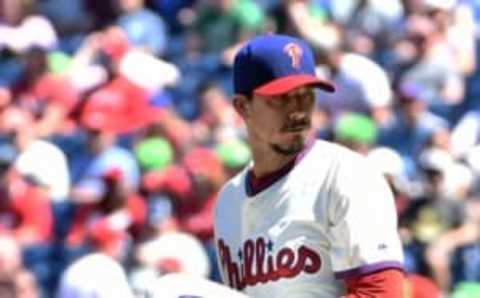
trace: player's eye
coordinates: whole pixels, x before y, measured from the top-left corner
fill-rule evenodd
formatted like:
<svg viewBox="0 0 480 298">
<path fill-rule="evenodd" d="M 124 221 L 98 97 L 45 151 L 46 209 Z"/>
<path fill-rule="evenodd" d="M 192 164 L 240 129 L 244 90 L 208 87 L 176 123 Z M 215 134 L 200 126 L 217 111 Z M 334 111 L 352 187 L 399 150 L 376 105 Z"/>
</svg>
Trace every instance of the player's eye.
<svg viewBox="0 0 480 298">
<path fill-rule="evenodd" d="M 286 98 L 282 98 L 284 97 L 280 98 L 273 98 L 267 101 L 267 105 L 275 109 L 280 109 L 286 106 Z"/>
<path fill-rule="evenodd" d="M 312 104 L 315 100 L 315 94 L 312 89 L 311 91 L 310 91 L 306 94 L 305 95 L 303 98 L 305 102 L 304 103 L 308 105 Z"/>
</svg>

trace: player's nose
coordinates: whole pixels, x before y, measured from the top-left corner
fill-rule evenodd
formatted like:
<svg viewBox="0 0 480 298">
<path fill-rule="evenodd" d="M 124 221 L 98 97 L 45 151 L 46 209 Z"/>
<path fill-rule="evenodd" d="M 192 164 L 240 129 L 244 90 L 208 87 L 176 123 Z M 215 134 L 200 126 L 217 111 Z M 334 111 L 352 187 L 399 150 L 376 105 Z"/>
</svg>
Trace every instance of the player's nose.
<svg viewBox="0 0 480 298">
<path fill-rule="evenodd" d="M 293 104 L 291 105 L 293 112 L 298 112 L 307 113 L 310 108 L 311 110 L 311 102 L 307 99 L 302 97 L 298 97 L 293 100 Z"/>
</svg>

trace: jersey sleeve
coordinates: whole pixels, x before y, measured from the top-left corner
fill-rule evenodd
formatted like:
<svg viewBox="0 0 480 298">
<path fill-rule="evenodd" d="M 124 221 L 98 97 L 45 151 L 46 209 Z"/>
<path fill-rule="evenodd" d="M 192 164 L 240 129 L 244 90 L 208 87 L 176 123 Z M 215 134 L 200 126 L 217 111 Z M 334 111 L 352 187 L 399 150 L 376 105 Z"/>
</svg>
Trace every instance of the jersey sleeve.
<svg viewBox="0 0 480 298">
<path fill-rule="evenodd" d="M 343 279 L 362 275 L 389 268 L 395 268 L 402 269 L 403 257 L 401 245 L 397 231 L 397 216 L 391 191 L 383 176 L 372 168 L 363 157 L 355 155 L 342 159 L 333 185 L 328 208 L 329 234 L 331 245 L 331 263 L 337 279 Z"/>
<path fill-rule="evenodd" d="M 219 241 L 221 238 L 221 232 L 220 230 L 222 223 L 223 218 L 220 216 L 222 207 L 222 201 L 226 194 L 225 185 L 220 191 L 217 197 L 217 201 L 214 208 L 214 226 L 213 224 L 214 230 L 214 240 L 216 259 L 217 263 L 217 267 L 221 280 L 223 284 L 228 285 L 228 281 L 225 277 L 224 269 L 222 264 L 222 260 L 220 254 L 220 250 Z"/>
<path fill-rule="evenodd" d="M 221 281 L 223 284 L 228 285 L 228 282 L 225 277 L 222 264 L 222 259 L 220 258 L 219 243 L 219 237 L 218 237 L 216 232 L 214 230 L 214 236 L 215 252 L 217 264 L 216 263 L 217 267 Z"/>
<path fill-rule="evenodd" d="M 400 298 L 404 297 L 404 284 L 405 282 L 404 273 L 394 269 L 388 269 L 354 278 L 348 278 L 345 280 L 347 289 L 347 294 L 342 298 L 364 298 L 371 297 L 394 298 Z"/>
</svg>

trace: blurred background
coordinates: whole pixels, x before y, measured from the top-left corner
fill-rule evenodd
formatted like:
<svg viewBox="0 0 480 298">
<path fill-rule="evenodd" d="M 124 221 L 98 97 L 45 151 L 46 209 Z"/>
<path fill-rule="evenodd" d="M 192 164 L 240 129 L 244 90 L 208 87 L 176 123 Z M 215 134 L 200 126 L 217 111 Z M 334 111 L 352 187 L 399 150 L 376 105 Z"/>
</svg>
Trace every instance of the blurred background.
<svg viewBox="0 0 480 298">
<path fill-rule="evenodd" d="M 427 297 L 480 298 L 480 70 L 479 66 L 480 1 L 472 0 L 132 0 L 0 0 L 0 297 L 91 297 L 96 290 L 99 297 L 145 297 L 154 281 L 168 272 L 184 272 L 212 281 L 219 281 L 212 235 L 212 208 L 220 186 L 249 163 L 250 155 L 242 122 L 231 106 L 231 67 L 235 53 L 246 39 L 263 32 L 277 32 L 303 37 L 313 46 L 320 76 L 335 82 L 338 91 L 331 96 L 318 91 L 311 136 L 338 142 L 363 154 L 385 175 L 395 195 L 399 226 L 405 254 L 405 267 L 408 274 L 406 297 Z"/>
</svg>

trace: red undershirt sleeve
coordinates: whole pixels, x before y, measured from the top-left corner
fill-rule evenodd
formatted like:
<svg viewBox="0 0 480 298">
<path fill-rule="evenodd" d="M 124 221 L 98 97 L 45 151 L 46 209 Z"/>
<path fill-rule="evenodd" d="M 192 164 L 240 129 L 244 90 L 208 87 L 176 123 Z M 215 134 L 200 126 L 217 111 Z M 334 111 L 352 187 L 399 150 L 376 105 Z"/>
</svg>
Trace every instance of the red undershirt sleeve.
<svg viewBox="0 0 480 298">
<path fill-rule="evenodd" d="M 347 293 L 344 298 L 403 298 L 404 274 L 401 270 L 395 269 L 386 269 L 372 274 L 367 274 L 362 276 L 349 278 L 345 279 L 347 289 Z"/>
</svg>

